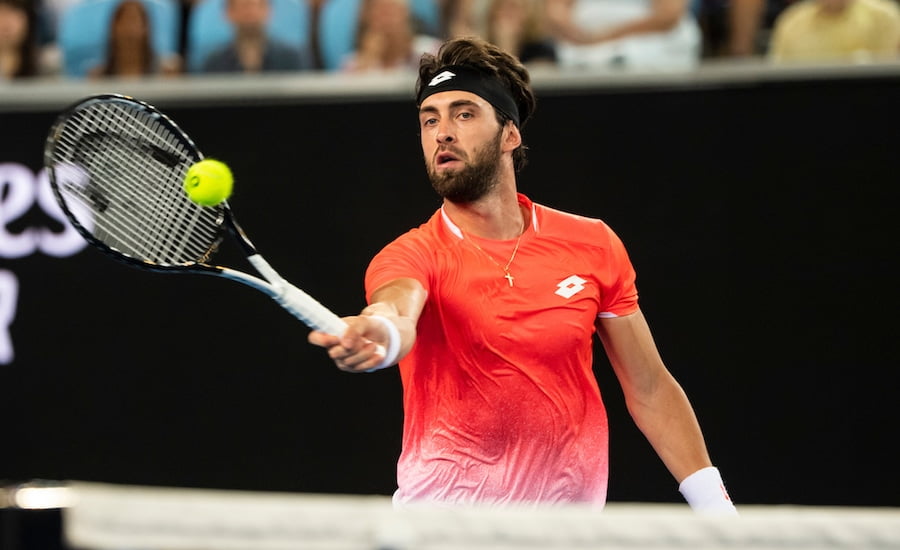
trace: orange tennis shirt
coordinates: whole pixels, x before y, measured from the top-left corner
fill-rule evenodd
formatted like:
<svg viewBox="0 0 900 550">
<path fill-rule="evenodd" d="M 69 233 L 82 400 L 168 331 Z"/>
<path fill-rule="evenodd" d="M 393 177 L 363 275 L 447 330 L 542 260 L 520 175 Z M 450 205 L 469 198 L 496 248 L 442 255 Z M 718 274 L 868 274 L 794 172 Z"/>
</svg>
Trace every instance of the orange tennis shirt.
<svg viewBox="0 0 900 550">
<path fill-rule="evenodd" d="M 597 318 L 627 315 L 638 310 L 635 274 L 622 242 L 603 221 L 573 215 L 533 203 L 521 194 L 518 201 L 533 214 L 509 269 L 515 281 L 511 287 L 501 267 L 510 257 L 516 241 L 485 241 L 463 233 L 440 208 L 425 224 L 397 238 L 374 257 L 366 273 L 367 297 L 382 284 L 401 277 L 418 279 L 429 294 L 417 327 L 417 342 L 399 365 L 403 387 L 404 423 L 394 502 L 487 503 L 541 502 L 546 503 L 579 502 L 605 504 L 608 472 L 608 437 L 607 416 L 592 368 L 592 338 Z"/>
</svg>

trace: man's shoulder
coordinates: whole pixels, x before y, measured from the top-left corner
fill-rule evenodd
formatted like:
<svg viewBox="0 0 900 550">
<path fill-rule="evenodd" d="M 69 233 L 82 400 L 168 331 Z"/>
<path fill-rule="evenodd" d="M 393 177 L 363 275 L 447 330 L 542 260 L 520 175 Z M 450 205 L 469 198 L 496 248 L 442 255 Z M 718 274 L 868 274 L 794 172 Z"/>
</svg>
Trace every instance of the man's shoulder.
<svg viewBox="0 0 900 550">
<path fill-rule="evenodd" d="M 447 229 L 443 224 L 443 222 L 440 210 L 437 210 L 429 219 L 418 226 L 410 229 L 398 236 L 391 244 L 399 243 L 404 244 L 411 244 L 413 243 L 431 248 L 443 247 L 447 244 L 446 233 Z"/>
<path fill-rule="evenodd" d="M 307 62 L 305 51 L 300 47 L 275 39 L 270 38 L 267 42 L 266 47 L 266 55 L 269 65 L 268 70 L 301 70 L 306 68 Z"/>
<path fill-rule="evenodd" d="M 236 50 L 233 43 L 227 43 L 217 47 L 211 51 L 204 60 L 203 67 L 203 71 L 238 70 L 239 66 Z"/>
<path fill-rule="evenodd" d="M 278 39 L 273 38 L 269 38 L 266 43 L 267 50 L 275 53 L 287 55 L 297 55 L 302 49 L 298 47 Z"/>
<path fill-rule="evenodd" d="M 602 219 L 578 214 L 535 203 L 535 212 L 538 218 L 539 231 L 542 236 L 556 238 L 569 241 L 598 244 L 598 239 L 605 241 L 612 232 L 611 228 Z"/>
<path fill-rule="evenodd" d="M 423 285 L 428 286 L 429 275 L 442 251 L 447 249 L 451 241 L 441 230 L 441 217 L 439 211 L 426 222 L 399 235 L 382 248 L 373 258 L 369 264 L 366 277 L 367 287 L 376 287 L 393 278 L 411 276 L 417 278 Z"/>
</svg>

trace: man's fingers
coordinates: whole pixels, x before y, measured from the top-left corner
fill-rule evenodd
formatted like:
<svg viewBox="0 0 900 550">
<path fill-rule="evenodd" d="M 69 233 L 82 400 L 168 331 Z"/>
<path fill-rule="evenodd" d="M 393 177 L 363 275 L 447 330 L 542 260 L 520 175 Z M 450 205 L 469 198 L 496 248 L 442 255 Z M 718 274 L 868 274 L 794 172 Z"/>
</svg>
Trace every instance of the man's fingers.
<svg viewBox="0 0 900 550">
<path fill-rule="evenodd" d="M 381 363 L 385 357 L 386 351 L 384 346 L 376 343 L 363 335 L 371 327 L 365 317 L 352 317 L 347 319 L 349 327 L 342 336 L 336 336 L 319 331 L 311 331 L 308 336 L 308 341 L 312 344 L 326 348 L 328 355 L 341 370 L 354 372 L 366 370 L 373 368 Z M 376 328 L 380 328 L 380 324 L 375 324 Z"/>
<path fill-rule="evenodd" d="M 338 346 L 329 350 L 329 354 L 341 370 L 350 371 L 358 371 L 367 370 L 377 365 L 383 360 L 384 354 L 384 347 L 367 340 L 358 350 L 347 350 L 341 346 Z"/>
<path fill-rule="evenodd" d="M 308 335 L 308 343 L 322 347 L 331 347 L 340 343 L 340 338 L 330 334 L 319 331 L 311 331 Z"/>
</svg>

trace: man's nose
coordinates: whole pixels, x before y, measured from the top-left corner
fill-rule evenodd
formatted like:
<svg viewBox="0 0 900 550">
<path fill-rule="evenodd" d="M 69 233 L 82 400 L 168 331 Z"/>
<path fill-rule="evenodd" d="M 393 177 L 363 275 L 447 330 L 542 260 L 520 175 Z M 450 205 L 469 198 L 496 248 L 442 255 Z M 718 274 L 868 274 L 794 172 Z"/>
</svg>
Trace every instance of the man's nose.
<svg viewBox="0 0 900 550">
<path fill-rule="evenodd" d="M 436 134 L 436 139 L 439 143 L 446 144 L 451 143 L 456 140 L 452 131 L 451 125 L 445 122 L 441 122 L 439 125 L 438 130 Z"/>
</svg>

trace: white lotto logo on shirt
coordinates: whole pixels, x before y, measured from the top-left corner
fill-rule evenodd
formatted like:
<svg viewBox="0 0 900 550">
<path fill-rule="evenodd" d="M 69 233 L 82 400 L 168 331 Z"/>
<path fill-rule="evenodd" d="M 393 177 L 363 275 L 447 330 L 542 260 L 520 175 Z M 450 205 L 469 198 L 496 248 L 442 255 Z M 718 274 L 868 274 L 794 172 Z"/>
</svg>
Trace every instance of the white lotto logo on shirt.
<svg viewBox="0 0 900 550">
<path fill-rule="evenodd" d="M 573 275 L 558 283 L 558 288 L 555 294 L 568 299 L 585 289 L 585 284 L 587 281 L 577 275 Z"/>
<path fill-rule="evenodd" d="M 444 71 L 437 75 L 429 82 L 428 86 L 430 87 L 435 86 L 439 84 L 449 80 L 456 76 L 455 74 L 450 71 Z"/>
</svg>

